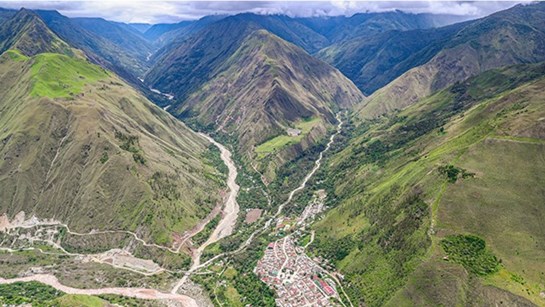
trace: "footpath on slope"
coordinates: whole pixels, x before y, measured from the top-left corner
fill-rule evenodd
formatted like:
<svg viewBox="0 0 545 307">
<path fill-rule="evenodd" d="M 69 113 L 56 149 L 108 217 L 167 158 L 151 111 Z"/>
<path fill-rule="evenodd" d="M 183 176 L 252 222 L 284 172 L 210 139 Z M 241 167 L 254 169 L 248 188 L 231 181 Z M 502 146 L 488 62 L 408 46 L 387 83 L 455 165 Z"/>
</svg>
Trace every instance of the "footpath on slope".
<svg viewBox="0 0 545 307">
<path fill-rule="evenodd" d="M 169 300 L 173 300 L 189 307 L 198 306 L 197 302 L 192 298 L 186 295 L 177 294 L 178 289 L 185 281 L 189 275 L 184 275 L 183 279 L 176 283 L 171 293 L 165 293 L 155 289 L 137 288 L 112 288 L 80 289 L 69 287 L 61 284 L 55 276 L 48 274 L 40 274 L 31 276 L 9 279 L 0 278 L 0 284 L 4 284 L 33 281 L 41 282 L 69 294 L 83 294 L 90 295 L 113 294 L 144 299 Z M 211 244 L 219 240 L 232 234 L 239 212 L 239 207 L 236 201 L 240 187 L 236 184 L 237 171 L 236 167 L 231 157 L 231 152 L 224 146 L 217 142 L 207 135 L 198 133 L 219 148 L 221 153 L 221 158 L 228 168 L 229 172 L 228 174 L 227 185 L 230 191 L 222 210 L 222 218 L 208 239 L 194 252 L 192 268 L 200 266 L 200 257 L 204 249 Z M 127 233 L 131 235 L 145 246 L 151 246 L 170 251 L 173 253 L 180 253 L 179 248 L 175 249 L 146 242 L 142 239 L 138 237 L 136 233 L 122 230 L 118 231 L 113 230 L 109 231 L 97 231 L 89 233 L 79 233 L 71 231 L 67 225 L 56 221 L 43 223 L 36 220 L 31 219 L 29 225 L 10 225 L 9 220 L 4 228 L 29 228 L 37 226 L 60 226 L 66 228 L 68 233 L 81 236 L 92 235 L 104 233 Z"/>
</svg>

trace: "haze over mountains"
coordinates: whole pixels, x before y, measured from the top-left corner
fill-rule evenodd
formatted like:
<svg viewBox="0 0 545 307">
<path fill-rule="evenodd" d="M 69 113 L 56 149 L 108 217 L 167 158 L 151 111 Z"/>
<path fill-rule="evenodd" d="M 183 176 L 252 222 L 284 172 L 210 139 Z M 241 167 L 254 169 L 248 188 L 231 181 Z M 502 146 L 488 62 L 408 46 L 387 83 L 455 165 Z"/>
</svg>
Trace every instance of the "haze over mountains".
<svg viewBox="0 0 545 307">
<path fill-rule="evenodd" d="M 545 235 L 543 231 L 545 178 L 545 3 L 519 5 L 473 21 L 462 16 L 406 13 L 401 11 L 309 18 L 259 14 L 215 15 L 173 24 L 126 24 L 98 18 L 69 18 L 51 10 L 0 10 L 0 215 L 0 270 L 2 277 L 32 276 L 36 270 L 102 289 L 135 287 L 186 294 L 204 306 L 224 304 L 230 306 L 272 306 L 283 300 L 308 301 L 315 294 L 330 305 L 387 306 L 545 306 Z M 280 254 L 263 277 L 255 269 L 281 241 L 285 252 L 288 240 L 320 270 L 286 270 L 305 257 Z M 323 291 L 295 293 L 267 284 L 296 285 L 302 279 Z M 37 304 L 55 304 L 58 298 L 38 298 L 29 291 L 18 295 Z M 132 304 L 122 299 L 100 296 L 104 303 Z M 15 299 L 8 301 L 0 294 L 0 303 L 17 303 Z M 0 284 L 0 293 L 15 291 Z M 197 130 L 223 144 L 212 143 Z"/>
</svg>

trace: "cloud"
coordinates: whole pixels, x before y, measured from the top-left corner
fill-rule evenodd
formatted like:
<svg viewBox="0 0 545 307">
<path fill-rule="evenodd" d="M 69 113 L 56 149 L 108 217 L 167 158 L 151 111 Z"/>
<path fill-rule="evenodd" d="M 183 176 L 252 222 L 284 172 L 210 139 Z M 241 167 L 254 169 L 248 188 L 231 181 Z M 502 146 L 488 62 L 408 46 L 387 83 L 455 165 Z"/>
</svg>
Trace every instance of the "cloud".
<svg viewBox="0 0 545 307">
<path fill-rule="evenodd" d="M 387 1 L 348 1 L 344 0 L 330 1 L 167 1 L 151 0 L 145 1 L 123 0 L 89 1 L 43 1 L 9 0 L 0 2 L 0 7 L 17 9 L 23 7 L 34 9 L 44 9 L 57 10 L 63 14 L 72 17 L 100 17 L 115 21 L 132 22 L 169 23 L 200 18 L 207 15 L 218 14 L 235 14 L 243 12 L 252 12 L 262 14 L 283 14 L 300 17 L 321 16 L 352 15 L 359 12 L 380 12 L 396 10 L 417 13 L 427 13 L 450 14 L 472 17 L 480 17 L 512 6 L 519 2 L 493 1 Z"/>
</svg>

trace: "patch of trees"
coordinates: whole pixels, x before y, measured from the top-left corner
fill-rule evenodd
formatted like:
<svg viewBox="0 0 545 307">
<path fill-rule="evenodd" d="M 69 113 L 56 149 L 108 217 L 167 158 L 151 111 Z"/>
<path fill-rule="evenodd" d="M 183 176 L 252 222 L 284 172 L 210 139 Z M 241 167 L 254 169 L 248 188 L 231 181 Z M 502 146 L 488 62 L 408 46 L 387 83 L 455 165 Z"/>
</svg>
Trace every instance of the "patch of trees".
<svg viewBox="0 0 545 307">
<path fill-rule="evenodd" d="M 474 235 L 453 235 L 447 237 L 440 242 L 441 246 L 448 256 L 448 260 L 462 265 L 470 272 L 479 275 L 486 275 L 491 274 L 499 270 L 500 262 L 492 252 L 486 248 L 486 242 L 481 238 Z"/>
<path fill-rule="evenodd" d="M 449 164 L 450 165 L 440 166 L 438 169 L 439 173 L 445 177 L 450 183 L 454 183 L 460 178 L 464 179 L 469 178 L 473 178 L 475 175 L 475 173 L 469 172 L 463 168 L 459 168 Z"/>
<path fill-rule="evenodd" d="M 122 142 L 121 143 L 120 148 L 131 153 L 135 162 L 139 163 L 143 165 L 147 162 L 144 157 L 141 149 L 139 145 L 138 137 L 133 135 L 126 135 L 121 132 L 116 130 L 114 134 L 116 139 Z"/>
<path fill-rule="evenodd" d="M 243 302 L 245 306 L 276 306 L 274 294 L 274 291 L 265 284 L 254 274 L 250 272 L 237 275 L 234 280 L 237 291 L 244 297 Z"/>
<path fill-rule="evenodd" d="M 3 305 L 16 306 L 30 304 L 33 306 L 54 306 L 55 304 L 54 300 L 65 294 L 50 286 L 37 282 L 31 281 L 33 282 L 19 282 L 11 284 L 4 284 L 0 285 L 0 301 Z"/>
</svg>

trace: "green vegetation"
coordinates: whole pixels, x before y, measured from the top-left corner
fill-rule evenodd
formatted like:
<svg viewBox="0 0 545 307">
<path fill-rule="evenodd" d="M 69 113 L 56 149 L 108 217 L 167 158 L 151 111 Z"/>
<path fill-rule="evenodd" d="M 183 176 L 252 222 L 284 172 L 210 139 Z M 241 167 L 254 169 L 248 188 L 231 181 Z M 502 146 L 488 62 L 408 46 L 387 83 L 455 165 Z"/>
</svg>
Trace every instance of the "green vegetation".
<svg viewBox="0 0 545 307">
<path fill-rule="evenodd" d="M 467 171 L 467 170 L 460 168 L 458 168 L 454 166 L 449 164 L 449 165 L 439 167 L 438 169 L 439 173 L 443 175 L 447 178 L 450 183 L 455 183 L 460 177 L 464 179 L 467 178 L 476 176 L 474 175 L 476 174 Z"/>
<path fill-rule="evenodd" d="M 5 53 L 10 59 L 18 62 L 25 61 L 29 59 L 29 57 L 28 57 L 23 54 L 18 50 L 7 50 Z"/>
<path fill-rule="evenodd" d="M 448 260 L 461 264 L 469 271 L 478 275 L 487 275 L 497 272 L 499 268 L 499 261 L 486 247 L 485 240 L 473 235 L 453 235 L 441 240 L 441 245 L 447 254 L 448 256 Z"/>
<path fill-rule="evenodd" d="M 221 214 L 217 214 L 214 218 L 207 223 L 203 230 L 194 236 L 191 239 L 194 245 L 199 246 L 207 240 L 212 233 L 213 231 L 216 227 L 221 219 Z"/>
<path fill-rule="evenodd" d="M 111 304 L 118 304 L 124 306 L 152 306 L 151 302 L 145 300 L 130 298 L 114 295 L 102 295 L 98 296 L 66 294 L 48 285 L 32 281 L 30 282 L 20 282 L 9 284 L 4 284 L 0 285 L 0 303 L 8 306 L 29 304 L 38 307 L 54 307 L 52 306 L 65 307 L 79 306 L 82 307 L 97 307 L 108 306 Z"/>
<path fill-rule="evenodd" d="M 253 272 L 258 260 L 262 257 L 266 247 L 272 238 L 262 234 L 254 239 L 247 248 L 245 252 L 233 255 L 228 258 L 225 267 L 210 268 L 218 274 L 195 275 L 191 278 L 204 287 L 213 301 L 218 300 L 229 304 L 229 306 L 275 306 L 275 292 L 259 279 Z M 206 249 L 205 253 L 211 249 L 221 249 L 221 251 L 232 250 L 240 245 L 243 242 L 238 238 L 228 237 L 211 247 Z M 248 228 L 242 228 L 242 232 L 248 232 Z M 240 236 L 240 231 L 235 236 Z"/>
<path fill-rule="evenodd" d="M 16 282 L 18 283 L 6 284 L 0 284 L 0 303 L 8 305 L 14 305 L 31 304 L 34 306 L 53 306 L 56 299 L 61 297 L 64 293 L 57 290 L 50 286 L 36 282 Z"/>
<path fill-rule="evenodd" d="M 95 296 L 83 295 L 73 295 L 67 294 L 57 299 L 55 303 L 59 305 L 68 307 L 72 306 L 85 307 L 98 307 L 107 306 L 109 302 Z"/>
<path fill-rule="evenodd" d="M 100 162 L 103 164 L 107 162 L 109 158 L 108 154 L 105 150 L 100 158 Z"/>
<path fill-rule="evenodd" d="M 161 304 L 150 300 L 137 299 L 135 298 L 121 296 L 109 294 L 104 294 L 106 295 L 99 295 L 98 297 L 106 301 L 111 304 L 116 304 L 122 306 L 130 307 L 151 306 L 161 306 Z"/>
<path fill-rule="evenodd" d="M 47 53 L 34 56 L 31 71 L 33 83 L 31 95 L 40 97 L 61 98 L 67 98 L 82 93 L 85 85 L 107 78 L 108 76 L 107 72 L 98 66 L 89 63 L 84 60 L 59 54 Z"/>
<path fill-rule="evenodd" d="M 545 239 L 539 225 L 544 213 L 533 209 L 541 203 L 544 187 L 535 183 L 543 180 L 543 167 L 532 162 L 543 159 L 543 140 L 538 119 L 545 117 L 540 88 L 544 86 L 545 64 L 515 66 L 492 71 L 456 84 L 425 99 L 401 112 L 378 119 L 361 121 L 347 130 L 349 143 L 328 160 L 325 166 L 326 175 L 320 175 L 328 192 L 328 198 L 336 199 L 334 206 L 315 226 L 316 237 L 310 251 L 329 258 L 345 276 L 346 290 L 353 303 L 380 306 L 389 303 L 407 305 L 454 305 L 473 300 L 505 297 L 505 289 L 534 302 L 541 302 L 537 290 L 522 290 L 511 274 L 502 274 L 496 256 L 502 259 L 502 267 L 521 276 L 529 285 L 540 284 L 545 268 L 540 261 L 544 255 L 537 242 Z M 464 238 L 440 240 L 448 233 L 474 233 L 485 239 L 488 247 L 483 251 L 478 249 L 480 240 L 466 242 Z M 442 246 L 449 242 L 449 252 L 475 247 L 467 254 L 455 254 L 449 263 L 441 259 L 444 255 Z M 467 278 L 465 266 L 475 277 Z M 441 280 L 443 274 L 449 278 L 453 283 Z M 439 280 L 432 287 L 429 280 Z M 509 293 L 511 302 L 517 297 Z M 463 291 L 468 288 L 472 289 L 471 294 Z M 448 293 L 460 293 L 453 297 Z"/>
<path fill-rule="evenodd" d="M 139 143 L 138 137 L 133 135 L 126 135 L 116 130 L 115 133 L 115 138 L 122 142 L 120 148 L 131 153 L 135 162 L 139 163 L 144 165 L 146 161 L 143 155 L 142 149 L 140 148 Z"/>
<path fill-rule="evenodd" d="M 208 150 L 204 151 L 202 157 L 203 161 L 210 167 L 210 172 L 207 172 L 208 178 L 216 182 L 221 186 L 225 186 L 228 174 L 228 169 L 227 167 L 221 158 L 221 153 L 219 149 L 214 145 L 212 144 L 208 146 Z"/>
<path fill-rule="evenodd" d="M 311 118 L 297 123 L 296 122 L 295 127 L 302 132 L 296 136 L 290 136 L 286 134 L 281 135 L 273 138 L 259 145 L 255 149 L 255 151 L 258 155 L 258 159 L 261 159 L 270 154 L 276 153 L 283 148 L 290 145 L 298 143 L 305 137 L 320 120 L 319 118 Z"/>
</svg>

